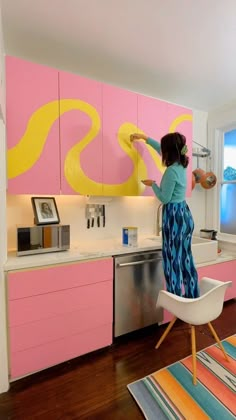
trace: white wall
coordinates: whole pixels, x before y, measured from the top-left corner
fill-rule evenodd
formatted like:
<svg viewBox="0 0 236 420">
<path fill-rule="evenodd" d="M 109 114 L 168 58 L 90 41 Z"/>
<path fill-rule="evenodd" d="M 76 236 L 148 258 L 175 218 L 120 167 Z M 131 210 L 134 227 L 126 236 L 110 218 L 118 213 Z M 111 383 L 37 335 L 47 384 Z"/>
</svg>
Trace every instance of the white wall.
<svg viewBox="0 0 236 420">
<path fill-rule="evenodd" d="M 159 203 L 155 197 L 120 197 L 113 198 L 106 206 L 106 228 L 86 228 L 85 210 L 86 198 L 79 196 L 55 196 L 62 224 L 71 224 L 71 236 L 72 246 L 81 242 L 99 239 L 117 238 L 121 237 L 121 228 L 128 225 L 137 226 L 140 235 L 149 235 L 155 233 L 156 219 L 156 211 Z M 30 197 L 26 195 L 14 196 L 9 195 L 7 199 L 7 213 L 8 219 L 7 223 L 8 237 L 8 249 L 16 249 L 16 225 L 29 225 L 33 224 L 33 215 Z M 191 197 L 188 202 L 194 216 L 196 234 L 200 229 L 205 227 L 205 206 L 206 192 L 201 187 L 196 186 Z M 207 118 L 207 113 L 198 111 L 194 111 L 193 120 L 193 138 L 199 143 L 206 146 Z M 202 158 L 201 162 L 201 167 L 205 167 L 206 162 Z M 196 158 L 194 158 L 193 167 L 197 165 Z"/>
</svg>

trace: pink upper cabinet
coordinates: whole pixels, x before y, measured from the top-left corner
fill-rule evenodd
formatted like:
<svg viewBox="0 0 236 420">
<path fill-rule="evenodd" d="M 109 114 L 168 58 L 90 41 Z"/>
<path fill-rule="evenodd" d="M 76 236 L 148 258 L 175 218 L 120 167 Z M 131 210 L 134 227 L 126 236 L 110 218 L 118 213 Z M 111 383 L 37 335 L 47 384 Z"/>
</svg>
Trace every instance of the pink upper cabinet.
<svg viewBox="0 0 236 420">
<path fill-rule="evenodd" d="M 59 132 L 58 82 L 58 74 L 57 70 L 29 62 L 13 57 L 6 57 L 6 90 L 7 94 L 6 101 L 7 141 L 8 150 L 7 154 L 8 166 L 8 192 L 14 194 L 59 194 L 60 188 Z"/>
<path fill-rule="evenodd" d="M 137 131 L 137 94 L 115 87 L 109 85 L 103 84 L 103 172 L 103 195 L 120 196 L 124 196 L 139 195 L 143 188 L 140 182 L 138 184 L 138 170 L 137 151 L 130 142 L 130 134 Z"/>
<path fill-rule="evenodd" d="M 102 195 L 102 87 L 101 83 L 72 74 L 60 71 L 59 76 L 60 102 L 60 131 L 61 153 L 61 188 L 62 194 L 81 194 Z"/>
<path fill-rule="evenodd" d="M 138 95 L 138 123 L 139 131 L 156 140 L 159 141 L 162 136 L 167 133 L 167 103 L 159 100 L 141 95 Z M 164 171 L 162 164 L 160 155 L 152 148 L 144 142 L 136 142 L 135 145 L 139 153 L 139 179 L 153 179 L 159 184 Z M 146 187 L 142 195 L 153 195 L 153 191 L 150 187 Z"/>
<path fill-rule="evenodd" d="M 190 158 L 192 151 L 192 112 L 188 109 L 156 99 L 139 95 L 138 96 L 138 124 L 139 130 L 155 140 L 160 141 L 161 137 L 169 132 L 178 131 L 186 135 Z M 142 179 L 146 174 L 146 178 L 155 180 L 159 185 L 165 169 L 162 165 L 161 160 L 161 156 L 154 150 L 143 142 L 140 142 L 135 144 L 139 152 L 139 178 Z M 191 195 L 191 157 L 188 171 L 188 181 L 187 196 Z M 151 188 L 147 187 L 143 195 L 153 195 L 153 192 Z"/>
<path fill-rule="evenodd" d="M 186 138 L 188 148 L 189 164 L 187 170 L 188 183 L 187 190 L 187 194 L 186 192 L 187 197 L 191 196 L 192 186 L 192 112 L 190 109 L 176 105 L 168 103 L 167 116 L 168 132 L 173 132 L 177 131 L 184 135 Z"/>
</svg>

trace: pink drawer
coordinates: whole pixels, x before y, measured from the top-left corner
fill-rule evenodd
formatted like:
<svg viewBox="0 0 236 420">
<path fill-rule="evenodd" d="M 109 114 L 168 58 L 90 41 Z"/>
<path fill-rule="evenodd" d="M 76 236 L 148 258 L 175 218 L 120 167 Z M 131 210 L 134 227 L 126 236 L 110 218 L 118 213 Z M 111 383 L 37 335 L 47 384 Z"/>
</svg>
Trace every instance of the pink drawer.
<svg viewBox="0 0 236 420">
<path fill-rule="evenodd" d="M 16 352 L 31 348 L 74 335 L 85 333 L 86 331 L 93 330 L 107 324 L 112 324 L 113 313 L 112 304 L 112 299 L 104 305 L 101 305 L 98 301 L 96 307 L 83 309 L 76 311 L 67 313 L 51 318 L 28 323 L 28 324 L 21 325 L 10 328 L 10 347 L 11 357 Z"/>
<path fill-rule="evenodd" d="M 80 334 L 63 338 L 40 346 L 31 348 L 26 350 L 14 353 L 11 358 L 10 369 L 10 374 L 11 378 L 16 378 L 52 366 L 81 355 L 109 345 L 112 343 L 112 323 Z"/>
<path fill-rule="evenodd" d="M 113 283 L 111 280 L 99 283 L 55 292 L 16 300 L 9 301 L 9 327 L 17 326 L 44 319 L 46 319 L 80 310 L 98 307 L 96 306 L 110 305 L 113 299 Z"/>
<path fill-rule="evenodd" d="M 113 262 L 112 258 L 107 258 L 99 260 L 89 261 L 72 264 L 61 265 L 47 268 L 38 268 L 33 270 L 19 271 L 13 271 L 8 273 L 8 296 L 9 300 L 19 299 L 24 297 L 33 296 L 56 291 L 63 290 L 105 281 L 113 279 Z"/>
</svg>

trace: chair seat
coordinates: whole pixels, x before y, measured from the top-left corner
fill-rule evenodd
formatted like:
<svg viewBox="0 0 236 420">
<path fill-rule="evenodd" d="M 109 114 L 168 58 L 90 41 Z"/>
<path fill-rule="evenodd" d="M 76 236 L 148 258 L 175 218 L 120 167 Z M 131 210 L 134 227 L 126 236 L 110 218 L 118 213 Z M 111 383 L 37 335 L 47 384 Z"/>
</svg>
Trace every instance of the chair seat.
<svg viewBox="0 0 236 420">
<path fill-rule="evenodd" d="M 158 296 L 157 305 L 169 311 L 175 316 L 183 321 L 192 325 L 201 325 L 212 321 L 218 317 L 222 312 L 226 288 L 232 285 L 232 281 L 225 282 L 205 277 L 200 282 L 200 297 L 193 299 L 181 297 L 163 290 L 160 291 Z"/>
<path fill-rule="evenodd" d="M 197 381 L 196 341 L 195 330 L 196 325 L 207 324 L 213 336 L 217 342 L 223 354 L 226 361 L 229 361 L 228 357 L 220 341 L 218 336 L 211 323 L 211 321 L 217 318 L 222 313 L 225 292 L 227 288 L 232 285 L 232 281 L 223 282 L 205 277 L 200 281 L 200 297 L 195 299 L 191 299 L 178 296 L 163 290 L 159 292 L 157 303 L 157 306 L 163 307 L 174 315 L 174 317 L 165 330 L 155 347 L 157 350 L 173 326 L 177 318 L 178 318 L 185 322 L 191 324 L 192 361 L 193 363 L 193 384 L 196 385 Z"/>
</svg>

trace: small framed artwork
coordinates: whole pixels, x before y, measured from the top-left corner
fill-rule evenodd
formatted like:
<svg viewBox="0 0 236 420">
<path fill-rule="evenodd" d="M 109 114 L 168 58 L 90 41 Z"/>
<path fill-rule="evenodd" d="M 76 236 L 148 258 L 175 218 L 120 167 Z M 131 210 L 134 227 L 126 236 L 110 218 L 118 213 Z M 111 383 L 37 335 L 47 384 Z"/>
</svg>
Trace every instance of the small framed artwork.
<svg viewBox="0 0 236 420">
<path fill-rule="evenodd" d="M 54 197 L 31 197 L 31 200 L 34 213 L 35 220 L 35 224 L 37 225 L 54 224 L 59 224 L 60 220 L 56 204 L 56 202 Z"/>
</svg>

